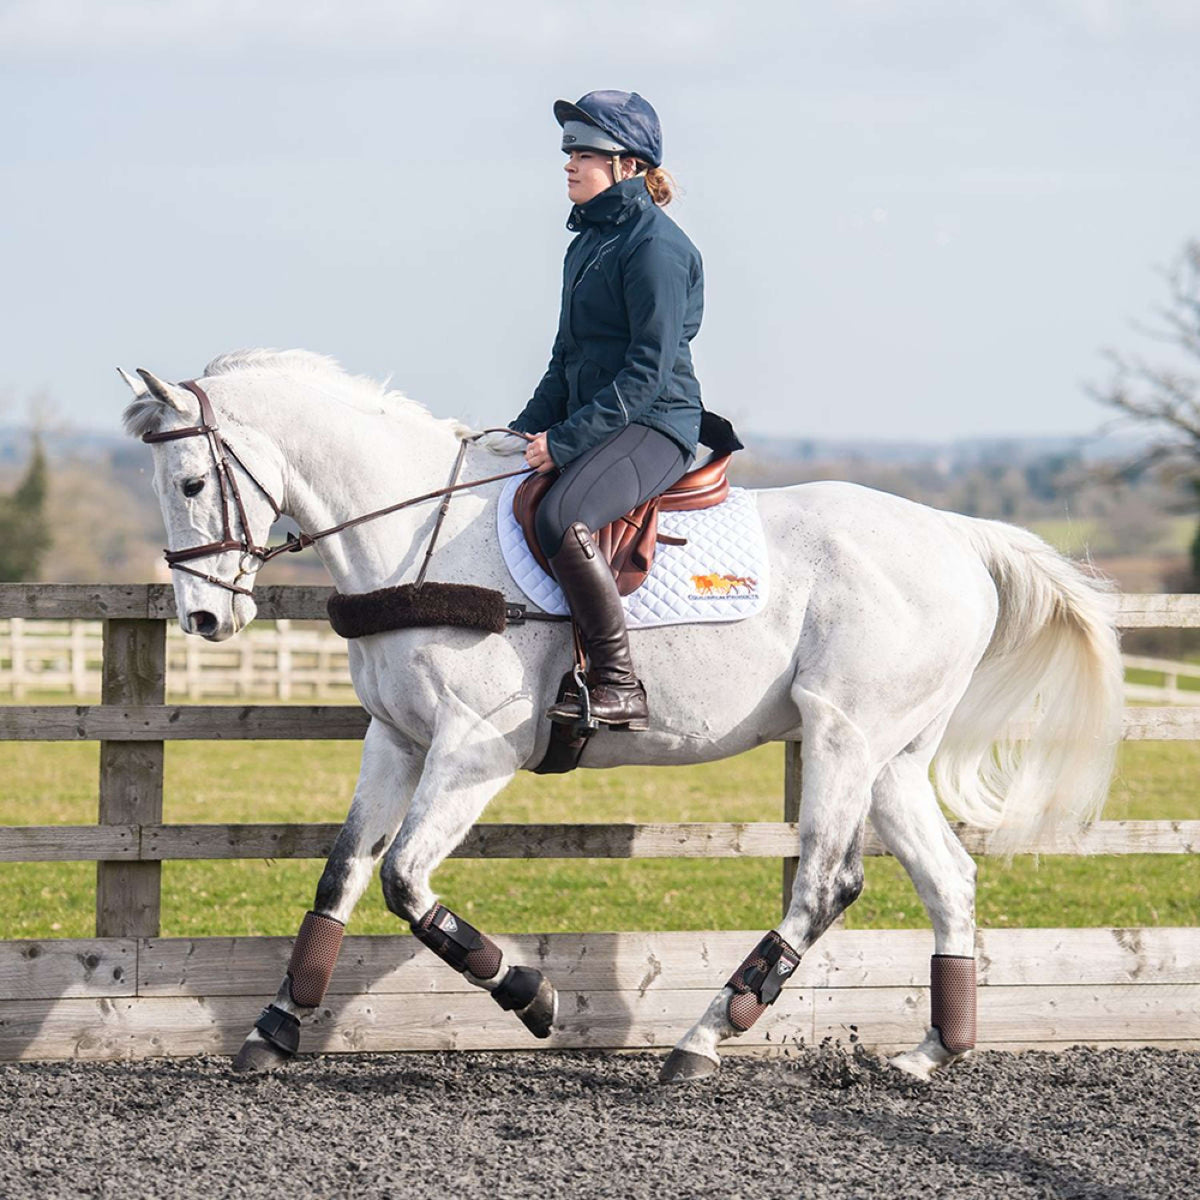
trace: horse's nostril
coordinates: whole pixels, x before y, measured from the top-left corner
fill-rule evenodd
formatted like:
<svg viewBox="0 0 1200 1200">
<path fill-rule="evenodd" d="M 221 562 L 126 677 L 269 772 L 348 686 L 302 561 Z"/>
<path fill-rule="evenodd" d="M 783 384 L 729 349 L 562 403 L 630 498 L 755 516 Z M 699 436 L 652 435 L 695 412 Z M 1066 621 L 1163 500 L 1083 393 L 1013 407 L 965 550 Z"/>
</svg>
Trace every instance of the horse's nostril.
<svg viewBox="0 0 1200 1200">
<path fill-rule="evenodd" d="M 215 633 L 218 627 L 218 621 L 213 613 L 203 610 L 189 611 L 188 618 L 188 624 L 190 632 L 206 636 Z"/>
</svg>

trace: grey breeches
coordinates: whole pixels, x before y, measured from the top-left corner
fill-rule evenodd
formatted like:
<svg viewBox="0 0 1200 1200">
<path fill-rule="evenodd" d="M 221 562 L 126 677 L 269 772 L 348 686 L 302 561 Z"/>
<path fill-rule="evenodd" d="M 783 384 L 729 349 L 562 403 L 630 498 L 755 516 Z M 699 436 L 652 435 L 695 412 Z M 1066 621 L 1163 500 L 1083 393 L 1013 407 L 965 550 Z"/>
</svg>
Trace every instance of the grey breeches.
<svg viewBox="0 0 1200 1200">
<path fill-rule="evenodd" d="M 672 438 L 644 425 L 632 424 L 569 463 L 543 498 L 536 515 L 536 531 L 540 547 L 549 559 L 558 553 L 565 531 L 579 520 L 594 532 L 631 511 L 639 504 L 666 490 L 686 472 L 692 459 Z"/>
</svg>

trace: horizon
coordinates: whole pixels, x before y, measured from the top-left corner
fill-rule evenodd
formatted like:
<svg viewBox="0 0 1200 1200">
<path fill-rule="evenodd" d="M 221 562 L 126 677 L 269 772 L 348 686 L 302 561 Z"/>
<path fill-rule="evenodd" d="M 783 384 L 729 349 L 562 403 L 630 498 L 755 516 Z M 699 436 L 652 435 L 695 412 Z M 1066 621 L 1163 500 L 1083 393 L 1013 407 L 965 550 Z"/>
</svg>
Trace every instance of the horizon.
<svg viewBox="0 0 1200 1200">
<path fill-rule="evenodd" d="M 1074 443 L 1083 446 L 1107 443 L 1115 448 L 1141 445 L 1154 437 L 1143 426 L 1120 433 L 1098 431 L 1084 432 L 1071 431 L 968 433 L 945 437 L 885 436 L 842 434 L 772 433 L 749 427 L 737 431 L 746 442 L 746 452 L 760 452 L 764 448 L 756 443 L 773 442 L 789 445 L 811 444 L 819 448 L 842 447 L 948 448 L 969 444 L 1001 445 L 1005 444 Z M 119 420 L 113 428 L 89 427 L 68 422 L 52 421 L 42 426 L 34 422 L 0 422 L 0 443 L 17 438 L 30 438 L 37 434 L 47 441 L 95 440 L 117 444 L 138 441 L 121 431 Z M 452 414 L 432 414 L 438 419 Z"/>
</svg>

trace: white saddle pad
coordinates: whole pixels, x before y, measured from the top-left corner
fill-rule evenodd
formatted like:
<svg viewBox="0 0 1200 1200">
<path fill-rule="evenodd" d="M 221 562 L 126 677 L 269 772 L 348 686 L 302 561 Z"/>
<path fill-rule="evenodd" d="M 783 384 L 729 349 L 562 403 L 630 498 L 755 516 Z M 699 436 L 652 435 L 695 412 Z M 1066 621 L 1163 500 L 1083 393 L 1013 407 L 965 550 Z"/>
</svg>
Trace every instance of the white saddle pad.
<svg viewBox="0 0 1200 1200">
<path fill-rule="evenodd" d="M 658 544 L 650 574 L 638 590 L 622 599 L 628 625 L 631 629 L 686 623 L 738 621 L 760 612 L 768 596 L 768 560 L 761 522 L 753 494 L 742 488 L 732 488 L 726 500 L 715 507 L 694 511 L 660 512 L 658 529 L 661 534 L 687 539 L 685 545 Z M 498 532 L 504 560 L 512 578 L 529 601 L 547 613 L 567 614 L 569 610 L 558 583 L 536 562 L 512 510 L 513 496 L 523 477 L 510 479 L 499 500 L 497 516 Z"/>
</svg>

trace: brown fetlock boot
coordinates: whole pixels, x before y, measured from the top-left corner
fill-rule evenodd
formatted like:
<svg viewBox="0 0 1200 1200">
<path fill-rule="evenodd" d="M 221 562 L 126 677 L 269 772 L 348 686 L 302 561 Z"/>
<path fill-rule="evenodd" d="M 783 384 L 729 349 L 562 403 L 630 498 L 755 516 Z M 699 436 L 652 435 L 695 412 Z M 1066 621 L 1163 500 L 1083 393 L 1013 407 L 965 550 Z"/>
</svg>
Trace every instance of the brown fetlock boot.
<svg viewBox="0 0 1200 1200">
<path fill-rule="evenodd" d="M 612 571 L 596 547 L 586 526 L 578 521 L 568 529 L 558 552 L 548 561 L 561 587 L 588 653 L 591 668 L 589 694 L 591 716 L 602 724 L 644 731 L 649 726 L 646 692 L 633 670 L 623 610 Z M 568 697 L 548 708 L 547 715 L 552 721 L 571 723 L 582 718 L 582 705 L 578 698 Z"/>
</svg>

